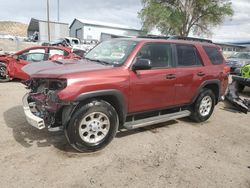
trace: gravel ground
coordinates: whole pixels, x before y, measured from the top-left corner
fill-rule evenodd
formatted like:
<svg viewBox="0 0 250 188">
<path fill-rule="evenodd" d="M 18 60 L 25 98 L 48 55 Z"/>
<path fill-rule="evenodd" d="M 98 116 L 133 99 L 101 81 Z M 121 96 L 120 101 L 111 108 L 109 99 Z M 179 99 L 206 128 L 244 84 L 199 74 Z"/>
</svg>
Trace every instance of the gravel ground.
<svg viewBox="0 0 250 188">
<path fill-rule="evenodd" d="M 99 152 L 88 154 L 81 154 L 74 151 L 68 144 L 62 132 L 50 133 L 45 130 L 40 131 L 27 124 L 22 108 L 21 99 L 26 91 L 21 83 L 15 82 L 0 83 L 0 123 L 1 127 L 0 146 L 0 177 L 1 187 L 101 187 L 139 187 L 143 188 L 152 187 L 217 187 L 234 188 L 242 187 L 250 188 L 250 115 L 223 110 L 224 105 L 221 103 L 217 106 L 213 115 L 207 123 L 197 124 L 185 119 L 170 122 L 133 131 L 120 132 L 108 147 Z M 250 89 L 243 94 L 250 98 Z"/>
</svg>

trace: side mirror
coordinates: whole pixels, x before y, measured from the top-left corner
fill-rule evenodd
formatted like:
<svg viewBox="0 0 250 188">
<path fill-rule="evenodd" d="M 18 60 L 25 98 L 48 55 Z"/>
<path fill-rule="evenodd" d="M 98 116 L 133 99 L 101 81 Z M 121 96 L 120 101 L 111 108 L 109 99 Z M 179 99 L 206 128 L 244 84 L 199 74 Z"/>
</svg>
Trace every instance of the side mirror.
<svg viewBox="0 0 250 188">
<path fill-rule="evenodd" d="M 151 63 L 152 62 L 148 59 L 143 59 L 137 58 L 134 63 L 132 67 L 133 72 L 134 71 L 139 70 L 148 70 L 152 68 Z"/>
</svg>

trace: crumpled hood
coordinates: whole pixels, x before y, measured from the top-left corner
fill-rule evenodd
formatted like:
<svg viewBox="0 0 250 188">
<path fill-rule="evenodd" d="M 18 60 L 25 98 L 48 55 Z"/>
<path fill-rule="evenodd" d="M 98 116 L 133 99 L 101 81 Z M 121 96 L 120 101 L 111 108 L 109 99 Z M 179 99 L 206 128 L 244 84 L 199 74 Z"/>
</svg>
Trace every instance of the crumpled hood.
<svg viewBox="0 0 250 188">
<path fill-rule="evenodd" d="M 80 59 L 63 59 L 65 60 L 51 61 L 47 61 L 29 64 L 23 67 L 22 70 L 30 76 L 33 77 L 44 77 L 55 78 L 59 77 L 63 75 L 88 71 L 100 70 L 105 69 L 109 69 L 114 68 L 111 66 L 103 65 L 95 62 L 84 59 L 78 60 Z"/>
</svg>

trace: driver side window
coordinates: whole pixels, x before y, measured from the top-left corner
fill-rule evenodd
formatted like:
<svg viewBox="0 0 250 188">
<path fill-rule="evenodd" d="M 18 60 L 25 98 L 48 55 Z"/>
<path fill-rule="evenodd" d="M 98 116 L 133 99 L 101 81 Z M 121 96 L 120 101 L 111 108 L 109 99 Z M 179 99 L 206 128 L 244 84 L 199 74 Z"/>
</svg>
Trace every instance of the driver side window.
<svg viewBox="0 0 250 188">
<path fill-rule="evenodd" d="M 151 64 L 152 68 L 165 68 L 172 67 L 172 49 L 170 44 L 158 43 L 149 43 L 145 45 L 144 45 L 138 53 L 137 56 L 137 58 L 143 59 L 147 59 L 151 61 Z"/>
</svg>

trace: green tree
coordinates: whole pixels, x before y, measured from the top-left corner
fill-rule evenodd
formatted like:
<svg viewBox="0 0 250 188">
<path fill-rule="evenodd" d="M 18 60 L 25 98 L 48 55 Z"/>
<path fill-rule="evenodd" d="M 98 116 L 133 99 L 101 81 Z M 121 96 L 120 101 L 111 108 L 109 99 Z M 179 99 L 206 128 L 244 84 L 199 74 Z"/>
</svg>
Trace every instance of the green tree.
<svg viewBox="0 0 250 188">
<path fill-rule="evenodd" d="M 138 14 L 142 21 L 144 31 L 148 32 L 154 28 L 157 28 L 162 34 L 169 35 L 173 35 L 188 36 L 191 31 L 195 34 L 204 34 L 208 35 L 211 34 L 211 28 L 219 25 L 223 22 L 226 17 L 231 17 L 233 14 L 232 3 L 228 0 L 142 0 L 143 8 Z"/>
</svg>

